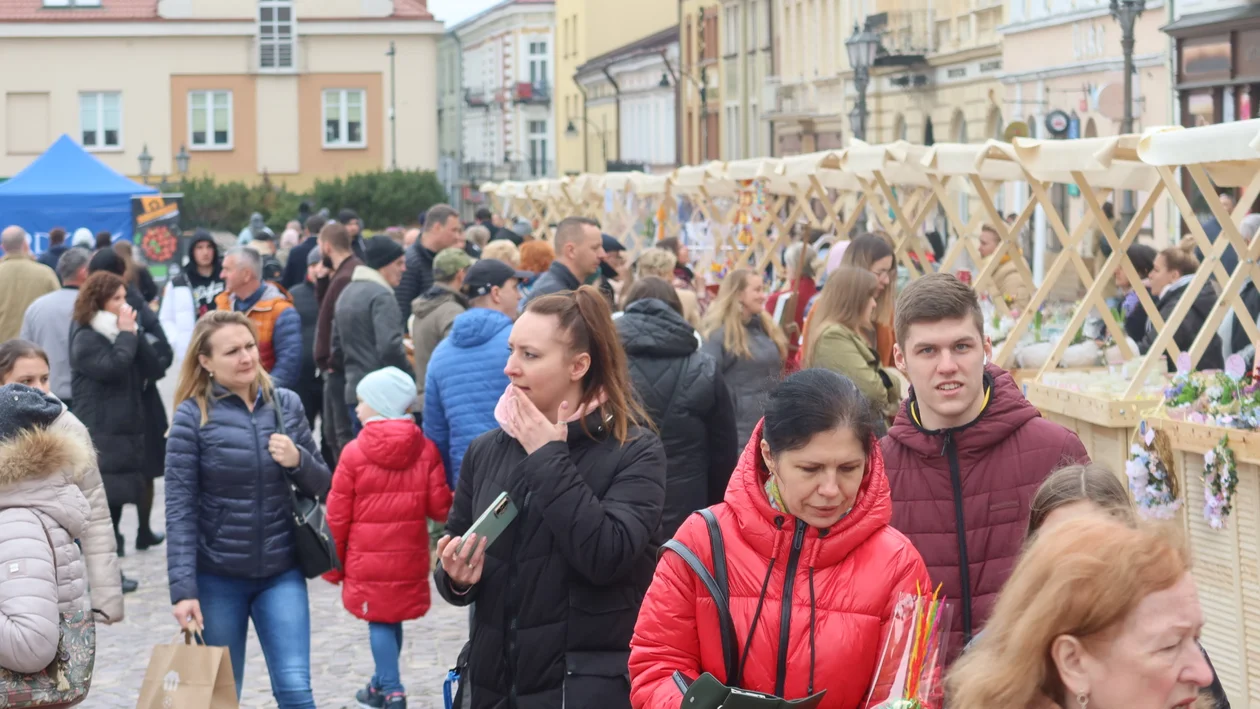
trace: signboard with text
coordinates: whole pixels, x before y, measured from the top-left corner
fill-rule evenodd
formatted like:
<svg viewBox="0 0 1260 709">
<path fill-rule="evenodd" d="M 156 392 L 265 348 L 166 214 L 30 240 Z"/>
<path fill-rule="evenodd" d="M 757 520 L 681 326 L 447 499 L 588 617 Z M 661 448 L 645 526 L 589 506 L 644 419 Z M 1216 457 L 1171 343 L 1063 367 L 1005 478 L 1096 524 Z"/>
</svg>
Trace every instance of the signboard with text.
<svg viewBox="0 0 1260 709">
<path fill-rule="evenodd" d="M 174 265 L 176 273 L 185 249 L 185 242 L 180 225 L 180 210 L 183 194 L 162 194 L 132 197 L 132 211 L 134 223 L 133 240 L 156 281 L 162 284 L 169 276 Z"/>
</svg>

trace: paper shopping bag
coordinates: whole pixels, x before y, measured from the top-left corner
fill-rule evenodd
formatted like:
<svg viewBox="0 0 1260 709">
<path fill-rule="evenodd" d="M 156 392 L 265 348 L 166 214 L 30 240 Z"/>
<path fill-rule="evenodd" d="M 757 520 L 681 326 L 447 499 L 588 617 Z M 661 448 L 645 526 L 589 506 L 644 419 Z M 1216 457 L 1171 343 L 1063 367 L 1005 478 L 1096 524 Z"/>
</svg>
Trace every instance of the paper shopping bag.
<svg viewBox="0 0 1260 709">
<path fill-rule="evenodd" d="M 227 647 L 210 647 L 203 644 L 195 644 L 193 634 L 185 632 L 183 642 L 176 641 L 154 647 L 138 699 L 137 709 L 238 709 L 239 705 L 229 651 Z"/>
</svg>

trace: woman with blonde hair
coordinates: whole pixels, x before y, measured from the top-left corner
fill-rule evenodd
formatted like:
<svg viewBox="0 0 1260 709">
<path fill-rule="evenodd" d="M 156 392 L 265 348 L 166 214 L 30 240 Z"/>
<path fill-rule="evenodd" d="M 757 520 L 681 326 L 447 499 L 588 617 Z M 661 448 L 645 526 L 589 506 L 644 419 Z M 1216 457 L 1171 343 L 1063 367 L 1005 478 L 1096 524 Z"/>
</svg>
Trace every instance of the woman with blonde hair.
<svg viewBox="0 0 1260 709">
<path fill-rule="evenodd" d="M 840 265 L 865 269 L 875 276 L 877 284 L 877 302 L 876 315 L 873 327 L 865 328 L 863 333 L 879 355 L 882 366 L 894 366 L 892 350 L 895 339 L 893 315 L 896 298 L 896 285 L 897 269 L 894 250 L 887 238 L 878 234 L 865 234 L 853 240 L 846 249 Z"/>
<path fill-rule="evenodd" d="M 805 344 L 802 361 L 804 367 L 826 368 L 850 378 L 881 413 L 885 421 L 894 417 L 902 397 L 899 381 L 881 369 L 878 357 L 861 333 L 874 324 L 878 287 L 875 276 L 863 269 L 841 266 L 830 278 L 813 313 L 809 340 Z"/>
<path fill-rule="evenodd" d="M 760 275 L 749 269 L 740 268 L 732 271 L 722 280 L 717 297 L 703 317 L 700 330 L 705 341 L 702 350 L 716 360 L 729 387 L 735 408 L 739 450 L 747 443 L 762 416 L 769 393 L 781 377 L 788 350 L 787 338 L 764 308 L 766 297 L 764 281 Z"/>
<path fill-rule="evenodd" d="M 211 311 L 197 323 L 181 372 L 166 455 L 166 492 L 167 570 L 173 614 L 182 628 L 200 627 L 208 645 L 229 647 L 238 696 L 243 682 L 247 630 L 251 620 L 260 641 L 278 706 L 282 709 L 315 709 L 310 682 L 310 618 L 306 580 L 298 564 L 292 513 L 292 491 L 314 498 L 324 498 L 332 479 L 308 426 L 300 396 L 286 389 L 274 388 L 260 361 L 255 326 L 242 312 Z"/>
<path fill-rule="evenodd" d="M 961 709 L 1156 709 L 1212 705 L 1212 699 L 1199 693 L 1212 683 L 1212 672 L 1197 642 L 1204 621 L 1186 550 L 1153 528 L 1136 528 L 1105 514 L 1087 513 L 1055 525 L 1053 534 L 1036 534 L 1004 588 L 985 630 L 947 676 L 947 693 L 951 706 Z"/>
<path fill-rule="evenodd" d="M 652 247 L 640 254 L 635 264 L 635 271 L 638 278 L 656 277 L 673 283 L 677 265 L 677 258 L 673 252 L 659 247 Z M 700 312 L 698 296 L 691 289 L 674 284 L 675 292 L 682 306 L 684 319 L 695 328 L 700 327 Z"/>
<path fill-rule="evenodd" d="M 520 268 L 521 256 L 520 250 L 512 241 L 501 239 L 489 243 L 481 250 L 481 258 L 486 259 L 493 259 L 501 261 L 515 268 Z"/>
</svg>

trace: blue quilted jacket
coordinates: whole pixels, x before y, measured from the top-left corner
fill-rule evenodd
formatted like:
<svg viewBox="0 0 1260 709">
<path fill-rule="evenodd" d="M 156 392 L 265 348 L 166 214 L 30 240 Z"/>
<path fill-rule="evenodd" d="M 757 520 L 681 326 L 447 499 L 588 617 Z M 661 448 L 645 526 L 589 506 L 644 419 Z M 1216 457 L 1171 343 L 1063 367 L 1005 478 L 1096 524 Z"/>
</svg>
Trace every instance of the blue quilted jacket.
<svg viewBox="0 0 1260 709">
<path fill-rule="evenodd" d="M 454 318 L 450 334 L 435 349 L 427 368 L 424 398 L 423 428 L 426 435 L 436 443 L 443 457 L 449 485 L 454 488 L 465 452 L 472 441 L 480 435 L 498 427 L 493 410 L 510 381 L 503 372 L 508 360 L 508 339 L 514 321 L 506 315 L 486 308 L 473 308 Z"/>
<path fill-rule="evenodd" d="M 168 578 L 172 603 L 198 598 L 197 572 L 241 578 L 267 578 L 293 569 L 297 564 L 292 533 L 290 480 L 307 495 L 324 497 L 330 488 L 331 476 L 310 431 L 299 395 L 286 389 L 275 389 L 288 434 L 300 450 L 299 467 L 285 472 L 268 453 L 268 441 L 277 428 L 273 404 L 259 399 L 251 412 L 241 399 L 215 384 L 207 423 L 202 426 L 200 410 L 194 400 L 183 401 L 175 411 L 166 447 L 166 518 Z"/>
</svg>

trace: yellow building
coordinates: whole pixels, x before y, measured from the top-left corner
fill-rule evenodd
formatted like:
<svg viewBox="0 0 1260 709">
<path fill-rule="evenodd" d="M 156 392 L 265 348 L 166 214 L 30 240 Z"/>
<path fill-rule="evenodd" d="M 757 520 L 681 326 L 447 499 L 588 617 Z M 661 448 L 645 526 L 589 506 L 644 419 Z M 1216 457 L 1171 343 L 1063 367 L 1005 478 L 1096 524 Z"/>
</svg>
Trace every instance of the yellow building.
<svg viewBox="0 0 1260 709">
<path fill-rule="evenodd" d="M 698 164 L 722 158 L 721 91 L 719 26 L 720 0 L 680 0 L 680 48 L 681 54 L 679 115 L 682 126 L 682 160 L 684 164 Z"/>
<path fill-rule="evenodd" d="M 443 28 L 427 11 L 423 0 L 76 0 L 0 4 L 0 64 L 10 69 L 0 73 L 0 138 L 0 177 L 16 174 L 65 132 L 111 167 L 127 175 L 138 175 L 141 152 L 152 156 L 152 176 L 177 175 L 177 155 L 186 150 L 190 173 L 254 182 L 263 174 L 302 189 L 319 177 L 386 168 L 435 169 L 438 162 L 436 113 L 437 44 Z"/>
<path fill-rule="evenodd" d="M 591 59 L 600 57 L 673 26 L 678 20 L 679 0 L 637 0 L 633 2 L 602 0 L 556 0 L 555 6 L 558 40 L 556 61 L 557 91 L 557 165 L 561 173 L 602 172 L 607 161 L 617 160 L 619 155 L 616 134 L 617 108 L 615 102 L 595 100 L 585 95 L 576 78 L 579 68 Z"/>
<path fill-rule="evenodd" d="M 999 79 L 1002 69 L 1002 52 L 998 28 L 1003 23 L 1004 5 L 998 0 L 875 0 L 865 8 L 839 0 L 775 0 L 775 44 L 781 50 L 776 59 L 779 72 L 769 83 L 777 86 L 775 104 L 767 117 L 775 126 L 776 156 L 842 147 L 853 137 L 851 113 L 855 108 L 857 95 L 845 43 L 860 25 L 879 36 L 880 46 L 867 89 L 867 142 L 885 142 L 904 138 L 913 143 L 976 142 L 1000 135 L 1005 120 L 1000 111 L 1003 91 Z"/>
<path fill-rule="evenodd" d="M 772 135 L 768 121 L 762 121 L 762 107 L 774 104 L 774 91 L 766 91 L 766 79 L 775 74 L 773 63 L 774 51 L 771 35 L 773 5 L 771 0 L 721 0 L 720 10 L 721 82 L 723 89 L 721 100 L 722 160 L 734 160 L 771 155 Z"/>
</svg>

